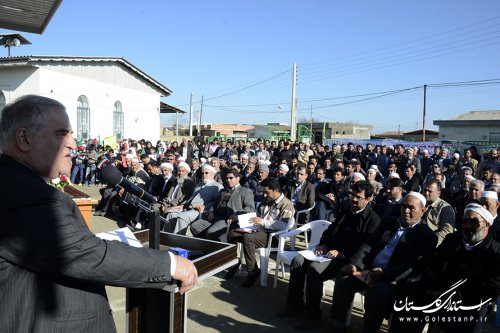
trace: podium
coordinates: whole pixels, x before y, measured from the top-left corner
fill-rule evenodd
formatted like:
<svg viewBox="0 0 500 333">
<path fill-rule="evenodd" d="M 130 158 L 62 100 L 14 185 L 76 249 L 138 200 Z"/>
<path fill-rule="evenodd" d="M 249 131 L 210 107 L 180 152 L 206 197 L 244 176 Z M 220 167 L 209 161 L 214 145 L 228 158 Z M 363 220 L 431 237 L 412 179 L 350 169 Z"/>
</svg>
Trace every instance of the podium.
<svg viewBox="0 0 500 333">
<path fill-rule="evenodd" d="M 158 332 L 167 333 L 177 333 L 186 332 L 187 311 L 189 292 L 181 295 L 176 284 L 167 286 L 164 290 L 152 289 L 138 289 L 126 288 L 126 317 L 127 325 L 126 332 L 131 333 L 154 333 Z M 200 239 L 170 233 L 160 232 L 159 237 L 160 250 L 166 250 L 171 247 L 179 247 L 190 251 L 194 256 L 189 258 L 197 268 L 199 276 L 199 282 L 237 263 L 237 250 L 236 245 Z M 145 248 L 149 246 L 149 229 L 133 233 Z"/>
<path fill-rule="evenodd" d="M 98 203 L 98 201 L 92 198 L 83 192 L 71 186 L 66 186 L 63 191 L 70 195 L 77 205 L 85 221 L 90 228 L 91 213 L 92 207 Z"/>
</svg>

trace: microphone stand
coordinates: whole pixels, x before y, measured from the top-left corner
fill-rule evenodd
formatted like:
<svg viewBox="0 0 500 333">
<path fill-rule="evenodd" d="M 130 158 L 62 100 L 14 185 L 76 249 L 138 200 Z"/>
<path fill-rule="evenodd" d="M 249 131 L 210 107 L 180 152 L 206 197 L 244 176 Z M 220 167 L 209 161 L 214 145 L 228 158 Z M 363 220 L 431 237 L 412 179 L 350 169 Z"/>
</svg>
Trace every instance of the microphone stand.
<svg viewBox="0 0 500 333">
<path fill-rule="evenodd" d="M 131 203 L 135 206 L 141 208 L 148 214 L 149 226 L 149 248 L 154 249 L 159 249 L 160 239 L 160 220 L 166 222 L 165 218 L 161 217 L 159 209 L 152 208 L 150 204 L 136 196 L 132 194 Z"/>
</svg>

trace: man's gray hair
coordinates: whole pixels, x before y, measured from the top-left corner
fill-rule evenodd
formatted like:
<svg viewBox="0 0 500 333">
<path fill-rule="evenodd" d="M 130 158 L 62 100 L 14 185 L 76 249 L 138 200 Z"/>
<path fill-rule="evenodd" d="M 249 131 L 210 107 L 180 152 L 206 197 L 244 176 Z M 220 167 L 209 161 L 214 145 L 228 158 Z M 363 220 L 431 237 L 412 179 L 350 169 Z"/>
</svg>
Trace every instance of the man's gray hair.
<svg viewBox="0 0 500 333">
<path fill-rule="evenodd" d="M 481 180 L 477 179 L 475 179 L 470 182 L 469 187 L 470 188 L 474 187 L 475 185 L 479 185 L 482 191 L 485 187 L 485 183 Z"/>
<path fill-rule="evenodd" d="M 21 127 L 24 127 L 36 131 L 40 130 L 44 126 L 43 121 L 43 117 L 49 109 L 53 109 L 55 108 L 65 110 L 64 105 L 56 100 L 45 97 L 34 95 L 27 95 L 19 98 L 11 104 L 7 105 L 3 110 L 0 120 L 0 151 L 3 151 L 14 138 L 16 130 Z"/>
</svg>

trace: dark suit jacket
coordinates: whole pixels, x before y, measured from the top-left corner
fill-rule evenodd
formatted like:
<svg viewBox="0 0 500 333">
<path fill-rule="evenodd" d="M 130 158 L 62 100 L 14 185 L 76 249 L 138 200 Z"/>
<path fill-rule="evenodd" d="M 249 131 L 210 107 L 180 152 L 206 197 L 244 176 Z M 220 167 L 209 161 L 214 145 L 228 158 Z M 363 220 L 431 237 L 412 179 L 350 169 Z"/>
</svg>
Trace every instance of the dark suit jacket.
<svg viewBox="0 0 500 333">
<path fill-rule="evenodd" d="M 309 182 L 304 181 L 300 194 L 297 201 L 295 205 L 295 210 L 298 211 L 306 209 L 312 207 L 315 201 L 315 190 L 314 185 Z M 294 196 L 296 191 L 297 186 L 295 180 L 292 180 L 287 183 L 286 188 L 286 197 L 291 200 Z M 308 220 L 310 214 L 308 213 L 306 214 L 302 214 L 302 216 L 299 216 L 300 221 L 299 219 L 298 223 L 301 224 Z"/>
<path fill-rule="evenodd" d="M 122 242 L 101 240 L 90 231 L 76 205 L 69 195 L 50 186 L 30 168 L 3 154 L 0 158 L 0 181 L 6 190 L 0 192 L 0 313 L 1 331 L 9 332 L 116 332 L 104 285 L 139 288 L 163 288 L 170 279 L 170 258 L 167 252 L 131 247 Z"/>
<path fill-rule="evenodd" d="M 187 162 L 190 166 L 191 165 L 191 161 L 195 156 L 193 150 L 193 148 L 191 144 L 188 144 L 187 147 L 187 151 L 186 164 Z M 183 149 L 184 147 L 183 143 L 181 143 L 178 150 L 179 154 L 182 156 Z"/>
<path fill-rule="evenodd" d="M 180 187 L 179 191 L 181 191 L 180 197 L 176 198 L 175 197 L 172 201 L 168 201 L 174 206 L 182 204 L 192 196 L 194 191 L 195 185 L 192 179 L 188 177 L 186 177 Z M 166 198 L 170 200 L 170 198 L 178 184 L 178 179 L 179 178 L 175 177 L 170 187 L 167 196 L 166 194 Z"/>
<path fill-rule="evenodd" d="M 434 233 L 424 221 L 420 221 L 420 223 L 412 228 L 401 238 L 394 251 L 389 261 L 389 265 L 384 271 L 384 278 L 385 282 L 402 281 L 409 277 L 418 275 L 421 270 L 422 266 L 431 256 L 437 243 L 437 237 Z M 377 236 L 377 241 L 373 244 L 363 244 L 358 251 L 352 258 L 351 263 L 361 269 L 371 269 L 373 260 L 386 245 L 399 228 L 399 224 L 397 219 L 392 219 L 382 223 Z"/>
</svg>

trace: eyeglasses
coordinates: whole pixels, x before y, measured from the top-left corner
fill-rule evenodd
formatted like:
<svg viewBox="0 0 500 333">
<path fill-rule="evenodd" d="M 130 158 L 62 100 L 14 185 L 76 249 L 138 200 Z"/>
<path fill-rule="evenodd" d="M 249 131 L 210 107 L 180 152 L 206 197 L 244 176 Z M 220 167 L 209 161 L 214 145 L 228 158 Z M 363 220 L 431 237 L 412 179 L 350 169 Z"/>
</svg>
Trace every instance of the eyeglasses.
<svg viewBox="0 0 500 333">
<path fill-rule="evenodd" d="M 237 177 L 226 177 L 226 179 L 230 180 L 235 178 Z"/>
<path fill-rule="evenodd" d="M 210 174 L 210 172 L 202 172 L 202 174 Z"/>
</svg>

